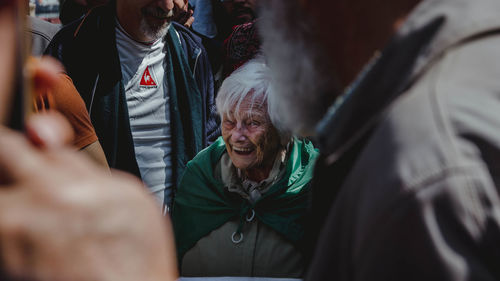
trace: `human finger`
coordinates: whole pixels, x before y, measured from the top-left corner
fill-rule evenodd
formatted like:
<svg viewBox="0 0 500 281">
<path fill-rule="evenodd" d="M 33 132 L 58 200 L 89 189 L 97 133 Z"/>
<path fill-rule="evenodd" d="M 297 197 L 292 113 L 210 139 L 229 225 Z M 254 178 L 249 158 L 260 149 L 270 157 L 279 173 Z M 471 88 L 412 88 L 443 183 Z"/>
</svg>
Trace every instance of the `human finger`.
<svg viewBox="0 0 500 281">
<path fill-rule="evenodd" d="M 192 24 L 193 21 L 194 23 L 194 17 L 192 17 L 193 11 L 191 10 L 187 10 L 189 11 L 182 11 L 177 14 L 177 17 L 174 18 L 175 21 L 189 28 Z"/>
<path fill-rule="evenodd" d="M 42 90 L 53 87 L 55 86 L 58 80 L 58 74 L 65 71 L 60 63 L 56 60 L 47 56 L 42 58 L 30 58 L 26 66 L 26 70 L 32 75 L 34 83 L 35 90 Z"/>
<path fill-rule="evenodd" d="M 60 113 L 49 110 L 49 111 L 33 115 L 26 121 L 26 133 L 29 140 L 36 146 L 51 149 L 63 147 L 72 143 L 74 136 L 74 131 L 69 123 Z"/>
<path fill-rule="evenodd" d="M 37 172 L 37 168 L 41 167 L 43 163 L 41 156 L 28 141 L 24 136 L 9 129 L 0 126 L 0 184 L 4 184 L 18 180 L 32 178 Z"/>
<path fill-rule="evenodd" d="M 195 18 L 192 16 L 190 16 L 186 22 L 184 24 L 185 27 L 190 28 L 194 22 Z"/>
<path fill-rule="evenodd" d="M 21 234 L 22 224 L 18 216 L 17 210 L 18 206 L 17 203 L 23 203 L 18 201 L 18 195 L 19 193 L 17 189 L 6 188 L 0 185 L 0 256 L 2 272 L 0 275 L 1 279 L 15 277 L 11 275 L 18 275 L 13 272 L 19 272 L 23 262 L 22 251 L 18 251 L 18 242 L 24 238 Z"/>
<path fill-rule="evenodd" d="M 173 0 L 174 4 L 175 7 L 181 11 L 182 11 L 186 12 L 188 9 L 188 1 L 186 0 Z"/>
</svg>

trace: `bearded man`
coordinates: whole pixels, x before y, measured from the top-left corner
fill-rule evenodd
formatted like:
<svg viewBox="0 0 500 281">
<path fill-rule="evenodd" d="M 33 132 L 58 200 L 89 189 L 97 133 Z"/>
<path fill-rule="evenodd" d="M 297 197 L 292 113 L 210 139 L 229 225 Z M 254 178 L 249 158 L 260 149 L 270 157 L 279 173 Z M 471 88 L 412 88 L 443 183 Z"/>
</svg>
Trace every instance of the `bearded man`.
<svg viewBox="0 0 500 281">
<path fill-rule="evenodd" d="M 61 61 L 85 102 L 95 129 L 111 167 L 129 172 L 141 177 L 145 184 L 161 203 L 169 206 L 177 183 L 187 162 L 219 134 L 215 111 L 212 75 L 208 59 L 199 39 L 181 25 L 171 22 L 175 10 L 181 11 L 186 2 L 169 0 L 117 0 L 96 8 L 83 18 L 64 27 L 54 38 L 46 51 Z"/>
<path fill-rule="evenodd" d="M 500 238 L 500 82 L 500 2 L 489 0 L 390 0 L 380 1 L 332 0 L 318 1 L 271 0 L 262 2 L 262 24 L 264 51 L 273 70 L 277 96 L 268 97 L 283 121 L 289 124 L 297 131 L 316 134 L 322 156 L 318 161 L 313 180 L 313 211 L 310 240 L 317 243 L 306 280 L 499 280 Z M 346 89 L 315 130 L 316 123 L 324 113 L 326 98 L 339 96 L 341 89 Z"/>
</svg>

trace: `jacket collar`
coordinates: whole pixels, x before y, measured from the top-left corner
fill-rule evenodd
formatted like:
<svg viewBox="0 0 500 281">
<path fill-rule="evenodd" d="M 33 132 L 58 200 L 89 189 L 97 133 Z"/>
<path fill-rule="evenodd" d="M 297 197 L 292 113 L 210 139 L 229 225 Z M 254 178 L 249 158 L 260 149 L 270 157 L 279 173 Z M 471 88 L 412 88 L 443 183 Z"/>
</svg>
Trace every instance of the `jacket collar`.
<svg viewBox="0 0 500 281">
<path fill-rule="evenodd" d="M 116 7 L 114 1 L 110 1 L 108 4 L 94 8 L 83 17 L 77 29 L 74 34 L 75 42 L 79 47 L 83 56 L 89 55 L 88 59 L 95 68 L 94 68 L 99 77 L 99 86 L 101 89 L 100 93 L 105 93 L 122 79 L 120 63 L 118 53 L 116 47 L 115 21 L 116 13 Z"/>
<path fill-rule="evenodd" d="M 328 155 L 327 162 L 334 162 L 347 150 L 374 127 L 383 115 L 384 110 L 422 74 L 427 67 L 447 49 L 480 35 L 500 29 L 500 3 L 496 0 L 425 0 L 418 5 L 385 49 L 380 53 L 375 55 L 355 81 L 330 109 L 326 116 L 319 124 L 317 128 L 317 133 L 320 150 L 324 155 Z"/>
</svg>

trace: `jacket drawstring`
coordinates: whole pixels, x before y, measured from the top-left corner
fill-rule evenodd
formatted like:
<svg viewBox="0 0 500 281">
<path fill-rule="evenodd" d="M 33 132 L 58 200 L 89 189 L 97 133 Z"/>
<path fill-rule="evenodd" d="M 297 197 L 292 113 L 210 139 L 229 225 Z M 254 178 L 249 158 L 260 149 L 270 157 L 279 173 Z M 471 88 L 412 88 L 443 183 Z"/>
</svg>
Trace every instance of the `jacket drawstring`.
<svg viewBox="0 0 500 281">
<path fill-rule="evenodd" d="M 88 111 L 89 115 L 89 117 L 91 116 L 92 108 L 94 100 L 96 90 L 97 86 L 100 76 L 98 73 L 93 87 L 91 99 Z"/>
</svg>

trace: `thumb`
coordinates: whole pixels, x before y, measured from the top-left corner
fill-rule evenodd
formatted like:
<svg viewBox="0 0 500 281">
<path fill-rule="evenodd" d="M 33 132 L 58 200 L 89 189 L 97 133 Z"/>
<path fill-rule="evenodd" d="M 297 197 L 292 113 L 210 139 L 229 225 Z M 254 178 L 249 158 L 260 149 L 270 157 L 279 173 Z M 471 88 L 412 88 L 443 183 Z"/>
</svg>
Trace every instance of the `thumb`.
<svg viewBox="0 0 500 281">
<path fill-rule="evenodd" d="M 74 138 L 74 133 L 73 129 L 69 123 L 60 113 L 49 110 L 50 111 L 32 115 L 28 120 L 26 124 L 26 133 L 29 140 L 36 146 L 44 148 L 50 148 L 50 149 L 63 147 L 71 144 Z"/>
</svg>

